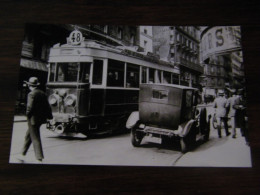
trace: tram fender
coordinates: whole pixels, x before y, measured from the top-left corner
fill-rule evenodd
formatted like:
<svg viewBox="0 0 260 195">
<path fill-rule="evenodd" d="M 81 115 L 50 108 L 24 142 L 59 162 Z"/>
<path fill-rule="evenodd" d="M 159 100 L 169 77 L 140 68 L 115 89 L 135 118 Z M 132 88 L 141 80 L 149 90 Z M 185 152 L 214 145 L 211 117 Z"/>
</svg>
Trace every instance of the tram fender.
<svg viewBox="0 0 260 195">
<path fill-rule="evenodd" d="M 126 127 L 127 129 L 131 129 L 139 120 L 139 112 L 137 111 L 135 111 L 131 113 L 126 123 Z"/>
</svg>

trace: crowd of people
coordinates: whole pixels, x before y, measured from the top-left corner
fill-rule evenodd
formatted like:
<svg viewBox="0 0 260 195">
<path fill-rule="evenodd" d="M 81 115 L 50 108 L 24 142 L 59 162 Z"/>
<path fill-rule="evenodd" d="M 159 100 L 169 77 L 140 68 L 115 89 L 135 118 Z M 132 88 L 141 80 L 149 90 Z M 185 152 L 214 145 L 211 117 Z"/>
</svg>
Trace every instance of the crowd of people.
<svg viewBox="0 0 260 195">
<path fill-rule="evenodd" d="M 245 140 L 247 145 L 249 144 L 248 135 L 247 121 L 246 110 L 246 104 L 245 99 L 243 95 L 243 91 L 241 90 L 232 89 L 228 89 L 226 94 L 224 90 L 220 90 L 218 91 L 218 95 L 215 99 L 213 103 L 213 106 L 216 110 L 217 127 L 219 139 L 220 138 L 222 137 L 222 128 L 221 130 L 222 124 L 223 124 L 225 131 L 226 136 L 229 136 L 231 133 L 234 140 L 237 136 L 237 128 L 240 128 L 241 135 L 245 137 Z M 228 120 L 230 120 L 231 128 L 231 132 L 229 131 L 228 124 Z"/>
</svg>

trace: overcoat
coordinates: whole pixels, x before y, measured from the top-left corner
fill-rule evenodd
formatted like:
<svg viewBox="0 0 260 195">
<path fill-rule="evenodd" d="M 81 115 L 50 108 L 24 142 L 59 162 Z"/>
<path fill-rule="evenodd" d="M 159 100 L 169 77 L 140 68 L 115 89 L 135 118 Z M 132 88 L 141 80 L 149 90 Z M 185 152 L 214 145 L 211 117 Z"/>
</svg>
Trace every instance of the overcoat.
<svg viewBox="0 0 260 195">
<path fill-rule="evenodd" d="M 46 96 L 44 92 L 38 89 L 35 89 L 28 94 L 27 105 L 26 113 L 28 120 L 31 124 L 32 125 L 40 125 L 46 122 L 47 119 L 51 119 L 52 118 L 52 114 L 50 105 L 49 104 Z"/>
</svg>

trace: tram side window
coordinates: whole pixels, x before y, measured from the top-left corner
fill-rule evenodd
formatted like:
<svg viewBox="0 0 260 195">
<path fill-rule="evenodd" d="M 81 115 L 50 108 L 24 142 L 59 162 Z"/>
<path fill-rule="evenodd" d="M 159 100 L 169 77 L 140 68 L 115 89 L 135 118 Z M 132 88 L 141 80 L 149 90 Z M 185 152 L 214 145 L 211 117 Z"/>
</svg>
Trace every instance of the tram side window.
<svg viewBox="0 0 260 195">
<path fill-rule="evenodd" d="M 49 82 L 54 82 L 54 77 L 55 79 L 54 75 L 55 77 L 55 63 L 51 63 L 50 65 L 49 72 Z"/>
<path fill-rule="evenodd" d="M 102 83 L 103 66 L 103 60 L 94 60 L 93 67 L 93 81 L 92 83 L 97 85 L 101 85 Z"/>
<path fill-rule="evenodd" d="M 90 63 L 80 63 L 80 74 L 79 81 L 85 83 L 89 83 L 90 75 Z"/>
<path fill-rule="evenodd" d="M 161 71 L 160 70 L 156 70 L 155 79 L 155 83 L 161 83 Z"/>
<path fill-rule="evenodd" d="M 142 67 L 142 83 L 147 83 L 147 68 L 146 67 Z"/>
<path fill-rule="evenodd" d="M 76 63 L 58 63 L 57 66 L 57 81 L 60 82 L 75 82 L 77 81 L 78 69 L 78 64 Z"/>
<path fill-rule="evenodd" d="M 169 84 L 170 82 L 171 84 L 171 73 L 169 72 L 163 72 L 163 83 Z"/>
<path fill-rule="evenodd" d="M 129 64 L 128 62 L 127 66 L 126 83 L 126 87 L 129 88 L 138 88 L 139 86 L 139 81 L 140 73 L 139 75 L 140 70 L 139 66 L 133 64 Z"/>
<path fill-rule="evenodd" d="M 124 87 L 124 64 L 126 63 L 114 60 L 108 60 L 107 81 L 107 86 L 122 87 Z"/>
<path fill-rule="evenodd" d="M 149 83 L 154 83 L 155 81 L 155 77 L 154 79 L 155 73 L 155 69 L 149 68 Z"/>
<path fill-rule="evenodd" d="M 179 75 L 175 74 L 172 74 L 172 84 L 179 84 Z"/>
</svg>

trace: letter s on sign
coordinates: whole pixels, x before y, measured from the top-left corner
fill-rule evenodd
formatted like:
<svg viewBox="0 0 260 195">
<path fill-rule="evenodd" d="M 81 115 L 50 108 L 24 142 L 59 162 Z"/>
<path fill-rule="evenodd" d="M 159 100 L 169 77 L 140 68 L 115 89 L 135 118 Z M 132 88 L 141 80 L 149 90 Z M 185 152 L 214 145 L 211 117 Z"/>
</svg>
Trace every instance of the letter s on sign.
<svg viewBox="0 0 260 195">
<path fill-rule="evenodd" d="M 224 39 L 222 35 L 222 27 L 221 29 L 217 29 L 215 33 L 217 41 L 216 42 L 216 47 L 222 46 L 224 43 Z"/>
</svg>

